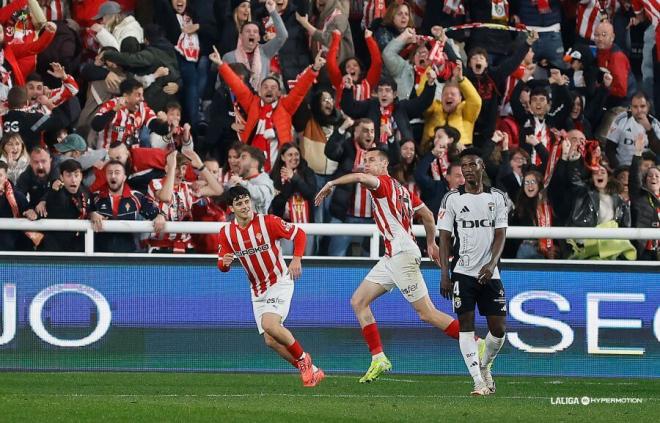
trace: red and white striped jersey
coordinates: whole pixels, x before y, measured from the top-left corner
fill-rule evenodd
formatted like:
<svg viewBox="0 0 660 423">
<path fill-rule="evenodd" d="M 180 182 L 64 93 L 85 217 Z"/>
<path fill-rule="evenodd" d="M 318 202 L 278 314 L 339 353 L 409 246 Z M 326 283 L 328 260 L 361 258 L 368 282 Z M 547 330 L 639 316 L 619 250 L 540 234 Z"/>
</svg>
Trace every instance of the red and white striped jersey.
<svg viewBox="0 0 660 423">
<path fill-rule="evenodd" d="M 47 6 L 43 7 L 46 17 L 47 21 L 58 21 L 66 19 L 71 17 L 68 3 L 64 0 L 51 0 Z"/>
<path fill-rule="evenodd" d="M 418 195 L 409 191 L 394 178 L 389 175 L 382 175 L 378 177 L 379 182 L 378 187 L 370 191 L 372 198 L 374 214 L 374 218 L 380 233 L 384 240 L 386 251 L 385 255 L 390 257 L 402 252 L 410 252 L 422 256 L 412 233 L 414 212 L 425 206 Z"/>
<path fill-rule="evenodd" d="M 73 97 L 78 94 L 79 88 L 77 83 L 71 75 L 67 75 L 63 81 L 61 86 L 48 92 L 47 96 L 54 107 L 58 107 Z M 52 114 L 52 109 L 40 103 L 36 100 L 33 100 L 30 106 L 30 111 L 38 112 L 47 115 Z"/>
<path fill-rule="evenodd" d="M 152 179 L 148 186 L 148 196 L 156 204 L 158 208 L 165 216 L 167 221 L 176 222 L 187 221 L 192 220 L 192 213 L 193 205 L 200 199 L 193 194 L 192 183 L 184 181 L 174 187 L 172 195 L 172 201 L 168 204 L 157 199 L 156 192 L 163 188 L 163 179 Z M 176 248 L 176 245 L 182 245 L 183 249 L 193 246 L 190 244 L 191 238 L 190 234 L 184 233 L 163 233 L 157 234 L 153 233 L 148 241 L 148 245 L 161 247 Z"/>
<path fill-rule="evenodd" d="M 576 26 L 578 34 L 585 39 L 589 40 L 593 40 L 594 31 L 596 26 L 603 20 L 608 18 L 614 12 L 612 2 L 611 0 L 581 0 L 577 7 L 576 14 Z"/>
<path fill-rule="evenodd" d="M 110 144 L 115 141 L 120 141 L 123 143 L 134 144 L 139 138 L 139 134 L 142 127 L 148 124 L 157 117 L 155 113 L 145 102 L 141 102 L 138 108 L 135 112 L 130 112 L 126 107 L 122 107 L 115 115 L 114 119 L 98 134 L 97 149 L 108 149 Z M 103 115 L 113 110 L 121 97 L 116 97 L 105 102 L 100 108 L 95 116 Z"/>
<path fill-rule="evenodd" d="M 365 218 L 372 218 L 372 208 L 371 195 L 368 189 L 361 184 L 356 184 L 353 200 L 349 207 L 348 214 L 350 216 Z M 356 156 L 354 163 L 353 172 L 364 172 L 364 163 L 366 150 L 362 149 L 355 141 Z"/>
<path fill-rule="evenodd" d="M 222 265 L 222 259 L 225 254 L 233 253 L 240 262 L 246 271 L 251 285 L 253 298 L 259 297 L 279 281 L 291 279 L 282 255 L 279 240 L 284 239 L 293 240 L 302 230 L 274 215 L 255 214 L 251 222 L 244 228 L 238 225 L 236 220 L 224 226 L 219 232 L 218 263 L 220 270 L 227 271 Z"/>
</svg>

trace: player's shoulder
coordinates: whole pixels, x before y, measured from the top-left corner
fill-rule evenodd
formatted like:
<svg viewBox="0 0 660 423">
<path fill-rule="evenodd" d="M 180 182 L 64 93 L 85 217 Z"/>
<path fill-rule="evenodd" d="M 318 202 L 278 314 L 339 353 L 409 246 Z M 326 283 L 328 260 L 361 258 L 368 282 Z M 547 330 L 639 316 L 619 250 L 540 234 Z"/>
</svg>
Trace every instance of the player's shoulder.
<svg viewBox="0 0 660 423">
<path fill-rule="evenodd" d="M 446 209 L 448 204 L 451 204 L 451 202 L 460 197 L 461 191 L 458 189 L 452 189 L 444 195 L 444 196 L 441 203 L 441 208 L 442 208 Z"/>
<path fill-rule="evenodd" d="M 500 189 L 494 187 L 490 187 L 490 191 L 491 195 L 495 198 L 500 199 L 506 204 L 508 200 L 508 194 L 504 191 Z"/>
</svg>

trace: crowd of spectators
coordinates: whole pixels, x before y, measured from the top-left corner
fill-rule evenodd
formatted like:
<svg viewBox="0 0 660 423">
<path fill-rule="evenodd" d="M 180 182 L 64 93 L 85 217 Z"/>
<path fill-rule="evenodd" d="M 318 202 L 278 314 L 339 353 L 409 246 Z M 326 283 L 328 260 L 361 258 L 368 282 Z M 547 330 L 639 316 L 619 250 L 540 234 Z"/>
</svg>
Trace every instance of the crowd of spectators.
<svg viewBox="0 0 660 423">
<path fill-rule="evenodd" d="M 509 195 L 511 226 L 635 227 L 660 229 L 660 121 L 653 116 L 653 105 L 660 105 L 660 0 L 291 0 L 0 0 L 0 108 L 2 136 L 0 143 L 0 218 L 90 219 L 96 231 L 96 250 L 114 252 L 215 253 L 217 236 L 163 233 L 167 221 L 226 221 L 232 218 L 222 193 L 238 184 L 250 190 L 257 213 L 273 213 L 292 223 L 373 223 L 370 196 L 366 188 L 342 186 L 318 207 L 313 206 L 314 194 L 330 179 L 363 169 L 365 150 L 377 146 L 388 152 L 392 174 L 437 213 L 444 195 L 464 182 L 456 157 L 467 145 L 480 150 L 489 183 Z M 504 256 L 518 258 L 660 259 L 660 235 L 654 240 L 508 240 Z M 2 250 L 83 251 L 85 234 L 70 232 L 25 232 L 2 230 L 0 240 Z M 365 254 L 366 240 L 338 236 L 312 238 L 305 253 L 336 256 Z M 155 233 L 142 235 L 103 232 L 104 220 L 153 220 Z"/>
</svg>

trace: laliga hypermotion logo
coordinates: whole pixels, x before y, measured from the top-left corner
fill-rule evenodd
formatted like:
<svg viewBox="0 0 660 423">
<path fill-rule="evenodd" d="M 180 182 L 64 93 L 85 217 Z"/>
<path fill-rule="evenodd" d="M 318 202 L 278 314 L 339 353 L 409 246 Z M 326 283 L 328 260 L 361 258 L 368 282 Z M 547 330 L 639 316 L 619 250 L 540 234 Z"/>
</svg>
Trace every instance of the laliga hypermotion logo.
<svg viewBox="0 0 660 423">
<path fill-rule="evenodd" d="M 81 347 L 89 345 L 101 339 L 107 332 L 110 326 L 112 315 L 109 304 L 102 294 L 89 286 L 81 284 L 70 283 L 53 285 L 42 290 L 34 297 L 29 307 L 29 322 L 35 334 L 45 342 L 51 345 L 62 347 Z M 86 337 L 79 339 L 61 339 L 54 336 L 44 326 L 42 318 L 42 311 L 47 301 L 58 294 L 72 293 L 85 295 L 95 304 L 98 314 L 98 321 L 93 331 Z M 8 283 L 3 286 L 3 326 L 0 338 L 0 345 L 4 345 L 12 341 L 16 334 L 16 305 L 17 297 L 15 284 Z"/>
</svg>

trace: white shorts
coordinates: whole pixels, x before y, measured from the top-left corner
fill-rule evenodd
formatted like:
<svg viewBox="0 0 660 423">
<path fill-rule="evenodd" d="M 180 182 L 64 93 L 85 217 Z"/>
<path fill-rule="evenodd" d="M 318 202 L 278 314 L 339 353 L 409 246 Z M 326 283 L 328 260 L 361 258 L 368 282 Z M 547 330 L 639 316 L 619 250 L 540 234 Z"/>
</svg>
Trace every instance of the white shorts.
<svg viewBox="0 0 660 423">
<path fill-rule="evenodd" d="M 384 256 L 378 262 L 371 270 L 365 278 L 365 280 L 378 284 L 389 292 L 397 286 L 407 300 L 411 303 L 420 299 L 428 294 L 428 290 L 420 270 L 420 266 L 421 260 L 419 256 L 410 253 L 402 252 L 392 257 Z"/>
<path fill-rule="evenodd" d="M 261 322 L 263 313 L 273 313 L 282 316 L 281 323 L 284 323 L 289 311 L 290 306 L 294 290 L 294 285 L 293 281 L 279 281 L 265 291 L 260 297 L 252 299 L 253 311 L 259 334 L 264 334 Z"/>
</svg>

